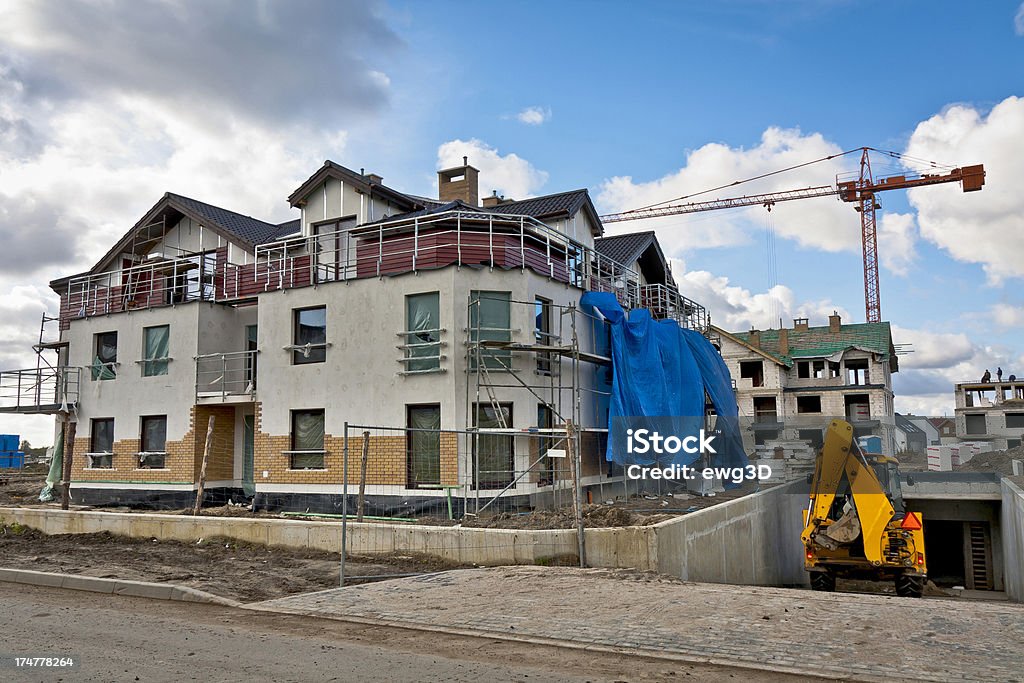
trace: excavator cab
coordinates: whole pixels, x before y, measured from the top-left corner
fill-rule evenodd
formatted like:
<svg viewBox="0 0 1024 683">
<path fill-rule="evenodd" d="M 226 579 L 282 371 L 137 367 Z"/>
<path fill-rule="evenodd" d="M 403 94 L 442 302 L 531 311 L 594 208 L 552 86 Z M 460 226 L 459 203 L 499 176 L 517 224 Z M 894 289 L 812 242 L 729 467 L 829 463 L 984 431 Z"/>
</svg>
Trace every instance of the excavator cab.
<svg viewBox="0 0 1024 683">
<path fill-rule="evenodd" d="M 918 598 L 923 590 L 926 574 L 922 517 L 919 513 L 906 511 L 897 460 L 884 455 L 864 453 L 854 440 L 852 426 L 843 420 L 834 420 L 826 431 L 825 443 L 818 455 L 810 482 L 811 487 L 808 507 L 804 513 L 805 569 L 810 573 L 812 589 L 834 591 L 837 577 L 895 581 L 897 595 Z"/>
</svg>

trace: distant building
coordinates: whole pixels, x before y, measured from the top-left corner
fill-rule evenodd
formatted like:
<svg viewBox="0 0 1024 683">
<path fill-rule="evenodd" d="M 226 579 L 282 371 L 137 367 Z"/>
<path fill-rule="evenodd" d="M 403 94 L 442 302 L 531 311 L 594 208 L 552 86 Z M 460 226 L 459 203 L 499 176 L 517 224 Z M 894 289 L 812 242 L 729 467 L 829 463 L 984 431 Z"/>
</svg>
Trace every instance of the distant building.
<svg viewBox="0 0 1024 683">
<path fill-rule="evenodd" d="M 842 324 L 839 314 L 833 314 L 827 326 L 809 327 L 807 318 L 795 319 L 793 329 L 769 330 L 730 333 L 712 325 L 712 335 L 719 335 L 722 355 L 734 379 L 740 417 L 750 419 L 750 428 L 745 430 L 745 445 L 750 450 L 769 441 L 784 440 L 805 440 L 817 447 L 822 443 L 826 420 L 840 416 L 853 423 L 856 436 L 877 435 L 883 438 L 883 452 L 895 453 L 894 439 L 895 419 L 893 404 L 892 373 L 899 371 L 889 323 Z"/>
<path fill-rule="evenodd" d="M 940 445 L 941 441 L 939 431 L 933 422 L 935 418 L 906 414 L 903 417 L 923 432 L 925 436 L 926 446 L 931 446 Z"/>
<path fill-rule="evenodd" d="M 906 416 L 896 413 L 895 418 L 894 445 L 897 453 L 905 451 L 924 454 L 930 444 L 927 433 L 920 427 L 918 422 L 910 419 Z"/>
<path fill-rule="evenodd" d="M 1019 447 L 1024 437 L 1024 380 L 1011 382 L 976 382 L 955 384 L 955 435 L 961 440 L 989 443 L 994 451 Z"/>
</svg>

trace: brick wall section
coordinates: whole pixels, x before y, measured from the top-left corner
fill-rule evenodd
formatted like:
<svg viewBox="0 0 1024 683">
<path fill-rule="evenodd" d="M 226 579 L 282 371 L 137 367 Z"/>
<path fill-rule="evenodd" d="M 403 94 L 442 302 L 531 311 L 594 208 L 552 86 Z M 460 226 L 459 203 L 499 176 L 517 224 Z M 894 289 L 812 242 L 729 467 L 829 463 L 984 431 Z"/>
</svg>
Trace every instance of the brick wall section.
<svg viewBox="0 0 1024 683">
<path fill-rule="evenodd" d="M 310 484 L 339 484 L 343 481 L 344 435 L 326 434 L 324 440 L 325 456 L 325 470 L 289 470 L 290 457 L 283 453 L 291 448 L 290 435 L 270 435 L 261 430 L 261 405 L 257 403 L 255 414 L 255 458 L 254 467 L 257 481 L 263 483 Z M 407 483 L 407 450 L 405 433 L 399 432 L 386 435 L 371 434 L 368 449 L 366 484 L 371 485 L 388 485 L 405 487 Z M 458 485 L 458 434 L 445 432 L 441 436 L 441 484 L 454 486 Z M 361 431 L 349 434 L 349 466 L 348 479 L 350 484 L 358 485 L 363 438 Z M 261 475 L 264 471 L 269 475 L 265 478 Z"/>
<path fill-rule="evenodd" d="M 192 411 L 192 428 L 186 439 L 191 435 L 193 440 L 194 468 L 191 478 L 197 481 L 201 468 L 209 417 L 214 416 L 214 432 L 207 467 L 207 481 L 233 480 L 233 470 L 235 443 L 235 408 L 231 406 L 209 406 L 203 405 L 194 407 Z"/>
<path fill-rule="evenodd" d="M 235 411 L 233 406 L 193 406 L 190 411 L 190 429 L 181 440 L 167 440 L 166 445 L 165 469 L 137 468 L 137 454 L 141 446 L 140 439 L 125 439 L 114 441 L 113 469 L 87 469 L 87 459 L 84 455 L 89 451 L 90 441 L 88 437 L 76 438 L 72 467 L 72 480 L 77 481 L 172 482 L 196 482 L 201 465 L 209 415 L 215 415 L 214 438 L 207 470 L 207 481 L 229 480 L 233 478 Z M 79 430 L 89 430 L 89 424 L 79 424 Z M 116 425 L 117 431 L 123 429 L 121 425 Z"/>
</svg>

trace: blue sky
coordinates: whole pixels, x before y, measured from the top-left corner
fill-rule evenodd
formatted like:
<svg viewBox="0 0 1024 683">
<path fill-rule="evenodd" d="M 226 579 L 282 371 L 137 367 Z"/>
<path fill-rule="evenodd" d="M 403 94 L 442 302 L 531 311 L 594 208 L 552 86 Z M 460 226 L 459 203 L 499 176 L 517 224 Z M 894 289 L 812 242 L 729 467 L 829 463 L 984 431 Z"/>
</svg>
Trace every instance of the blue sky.
<svg viewBox="0 0 1024 683">
<path fill-rule="evenodd" d="M 898 410 L 937 413 L 952 411 L 952 382 L 973 378 L 989 365 L 1024 375 L 1019 330 L 1024 321 L 1024 203 L 1013 182 L 1024 175 L 1024 56 L 1024 7 L 1018 2 L 840 2 L 729 0 L 721 2 L 262 2 L 110 2 L 55 5 L 13 1 L 0 10 L 0 126 L 0 242 L 9 258 L 0 272 L 0 366 L 35 365 L 30 349 L 41 309 L 55 304 L 45 282 L 88 267 L 168 189 L 271 220 L 291 216 L 284 198 L 326 158 L 383 175 L 386 183 L 416 194 L 433 194 L 435 169 L 467 155 L 482 170 L 481 189 L 521 197 L 587 186 L 601 211 L 625 210 L 866 144 L 950 164 L 984 163 L 990 174 L 984 191 L 967 195 L 950 185 L 881 197 L 882 307 L 900 342 L 914 344 L 896 381 Z M 858 217 L 850 206 L 819 198 L 778 206 L 770 215 L 755 208 L 609 227 L 609 232 L 656 228 L 684 292 L 708 305 L 717 324 L 741 330 L 804 314 L 820 321 L 835 308 L 849 320 L 864 320 Z M 848 167 L 833 163 L 746 187 L 744 193 L 828 183 Z M 45 440 L 46 422 L 0 417 L 0 431 L 15 430 Z M 776 277 L 772 280 L 766 257 L 767 229 L 775 231 Z"/>
</svg>

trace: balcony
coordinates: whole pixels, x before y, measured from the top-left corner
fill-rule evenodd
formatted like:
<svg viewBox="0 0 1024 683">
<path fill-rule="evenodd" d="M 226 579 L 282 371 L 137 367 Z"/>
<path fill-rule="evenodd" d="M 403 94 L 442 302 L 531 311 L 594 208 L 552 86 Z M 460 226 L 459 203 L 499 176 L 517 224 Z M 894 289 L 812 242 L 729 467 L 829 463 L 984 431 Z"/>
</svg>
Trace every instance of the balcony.
<svg viewBox="0 0 1024 683">
<path fill-rule="evenodd" d="M 634 308 L 640 303 L 639 275 L 628 267 L 606 257 L 531 217 L 472 211 L 447 211 L 439 213 L 355 227 L 309 236 L 301 236 L 257 246 L 255 264 L 243 267 L 241 279 L 255 281 L 262 291 L 308 286 L 329 282 L 376 277 L 456 265 L 527 269 L 581 289 L 614 293 L 625 308 Z"/>
<path fill-rule="evenodd" d="M 54 414 L 67 411 L 74 408 L 78 401 L 81 370 L 76 367 L 47 367 L 17 370 L 0 371 L 0 413 L 43 414 Z"/>
<path fill-rule="evenodd" d="M 662 284 L 644 285 L 639 288 L 640 306 L 650 310 L 655 319 L 671 319 L 677 321 L 682 327 L 703 333 L 707 332 L 710 325 L 710 317 L 704 307 L 680 294 L 677 289 Z"/>
<path fill-rule="evenodd" d="M 196 366 L 196 404 L 245 403 L 254 401 L 256 396 L 257 358 L 258 351 L 244 351 L 201 355 L 195 358 Z"/>
</svg>

